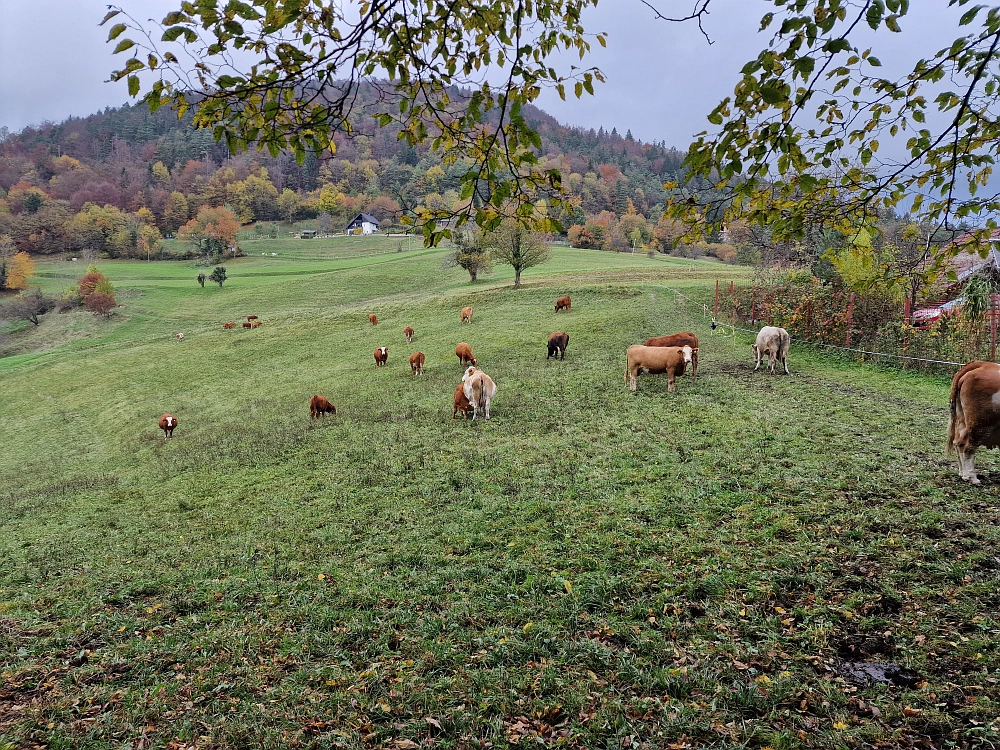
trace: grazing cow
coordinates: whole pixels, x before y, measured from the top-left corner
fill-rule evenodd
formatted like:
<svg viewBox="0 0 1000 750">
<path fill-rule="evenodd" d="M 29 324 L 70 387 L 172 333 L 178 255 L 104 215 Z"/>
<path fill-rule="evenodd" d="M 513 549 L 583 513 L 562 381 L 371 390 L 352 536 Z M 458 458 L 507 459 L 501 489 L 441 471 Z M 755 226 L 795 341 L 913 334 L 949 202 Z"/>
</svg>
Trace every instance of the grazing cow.
<svg viewBox="0 0 1000 750">
<path fill-rule="evenodd" d="M 490 403 L 496 392 L 497 387 L 493 380 L 481 370 L 475 367 L 469 367 L 463 376 L 463 380 L 465 395 L 472 406 L 474 422 L 480 410 L 484 411 L 486 421 L 490 419 Z"/>
<path fill-rule="evenodd" d="M 381 347 L 374 350 L 374 356 L 375 362 L 377 367 L 384 366 L 387 361 L 387 347 Z"/>
<path fill-rule="evenodd" d="M 406 326 L 403 331 L 405 339 L 408 344 L 411 343 L 412 338 L 414 334 L 414 330 L 411 326 Z"/>
<path fill-rule="evenodd" d="M 693 333 L 687 332 L 683 332 L 664 336 L 651 338 L 646 341 L 644 345 L 650 347 L 677 347 L 690 346 L 692 349 L 692 376 L 696 375 L 698 363 L 699 342 L 697 338 Z"/>
<path fill-rule="evenodd" d="M 378 324 L 378 320 L 376 315 L 375 314 L 371 314 L 367 317 L 369 317 L 370 325 L 375 326 Z"/>
<path fill-rule="evenodd" d="M 310 401 L 310 412 L 313 419 L 318 418 L 328 413 L 336 415 L 336 407 L 326 398 L 318 394 L 313 396 Z"/>
<path fill-rule="evenodd" d="M 478 365 L 477 359 L 473 355 L 471 347 L 468 343 L 462 342 L 456 346 L 455 353 L 463 366 L 470 363 L 474 366 Z"/>
<path fill-rule="evenodd" d="M 223 328 L 227 330 L 235 328 L 235 323 L 236 322 L 232 321 L 223 324 Z"/>
<path fill-rule="evenodd" d="M 691 346 L 677 347 L 652 347 L 637 345 L 627 348 L 627 365 L 625 373 L 625 382 L 634 393 L 637 387 L 637 375 L 644 372 L 655 375 L 666 373 L 668 377 L 668 392 L 675 392 L 675 377 L 683 374 L 687 364 L 692 362 L 693 351 Z"/>
<path fill-rule="evenodd" d="M 965 365 L 954 375 L 950 397 L 950 416 L 947 433 L 946 453 L 956 453 L 961 478 L 976 486 L 980 484 L 975 468 L 975 452 L 978 447 L 991 448 L 1000 447 L 1000 365 L 990 362 L 974 361 Z"/>
<path fill-rule="evenodd" d="M 259 316 L 255 315 L 249 315 L 245 317 L 248 319 L 246 320 L 250 321 L 257 320 Z"/>
<path fill-rule="evenodd" d="M 559 356 L 559 358 L 564 360 L 565 356 L 565 351 L 569 341 L 569 334 L 562 332 L 555 332 L 549 335 L 547 345 L 548 351 L 547 358 L 552 357 Z"/>
<path fill-rule="evenodd" d="M 556 301 L 555 308 L 555 312 L 559 312 L 562 308 L 567 312 L 571 312 L 571 299 L 569 295 L 558 298 Z"/>
<path fill-rule="evenodd" d="M 472 323 L 473 311 L 473 307 L 464 307 L 461 312 L 461 323 Z"/>
<path fill-rule="evenodd" d="M 251 328 L 255 328 L 260 327 L 262 321 L 256 320 L 253 321 L 250 321 L 250 326 Z"/>
<path fill-rule="evenodd" d="M 159 428 L 164 431 L 164 438 L 172 437 L 173 431 L 176 427 L 178 423 L 177 417 L 165 412 L 160 418 L 158 424 Z"/>
<path fill-rule="evenodd" d="M 412 353 L 409 358 L 412 374 L 416 375 L 423 374 L 423 368 L 425 360 L 425 355 L 421 352 Z"/>
<path fill-rule="evenodd" d="M 474 408 L 465 394 L 465 384 L 464 381 L 456 387 L 453 398 L 453 420 L 459 412 L 464 420 L 468 415 Z"/>
<path fill-rule="evenodd" d="M 790 337 L 787 331 L 783 328 L 771 326 L 765 326 L 759 332 L 755 342 L 752 346 L 756 362 L 754 372 L 760 367 L 762 355 L 766 354 L 769 358 L 769 367 L 771 374 L 775 374 L 775 365 L 778 360 L 783 364 L 785 374 L 790 374 L 787 365 L 787 357 L 790 346 Z"/>
<path fill-rule="evenodd" d="M 182 333 L 179 333 L 175 334 L 175 336 L 178 341 L 180 341 L 184 339 L 184 334 Z"/>
<path fill-rule="evenodd" d="M 253 322 L 249 321 L 242 323 L 242 327 L 245 329 L 251 329 L 253 326 Z"/>
</svg>

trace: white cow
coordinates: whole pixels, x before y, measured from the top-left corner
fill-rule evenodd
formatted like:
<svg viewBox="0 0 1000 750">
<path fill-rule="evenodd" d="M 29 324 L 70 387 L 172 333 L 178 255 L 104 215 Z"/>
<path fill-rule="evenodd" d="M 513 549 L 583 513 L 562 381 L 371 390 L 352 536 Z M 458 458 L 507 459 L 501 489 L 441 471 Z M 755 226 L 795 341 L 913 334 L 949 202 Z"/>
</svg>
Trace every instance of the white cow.
<svg viewBox="0 0 1000 750">
<path fill-rule="evenodd" d="M 180 341 L 184 339 L 184 334 L 182 333 L 179 333 L 175 334 L 175 336 L 178 341 Z"/>
<path fill-rule="evenodd" d="M 776 361 L 780 361 L 783 365 L 785 374 L 790 374 L 787 365 L 787 358 L 790 346 L 790 337 L 787 331 L 783 328 L 771 326 L 765 326 L 760 330 L 752 347 L 756 361 L 754 371 L 760 368 L 762 355 L 766 354 L 769 358 L 769 368 L 772 375 L 774 374 Z"/>
<path fill-rule="evenodd" d="M 473 420 L 475 420 L 479 410 L 483 410 L 485 414 L 485 419 L 490 420 L 490 403 L 496 392 L 497 387 L 493 380 L 481 370 L 473 366 L 469 366 L 462 378 L 465 394 L 473 409 Z"/>
</svg>

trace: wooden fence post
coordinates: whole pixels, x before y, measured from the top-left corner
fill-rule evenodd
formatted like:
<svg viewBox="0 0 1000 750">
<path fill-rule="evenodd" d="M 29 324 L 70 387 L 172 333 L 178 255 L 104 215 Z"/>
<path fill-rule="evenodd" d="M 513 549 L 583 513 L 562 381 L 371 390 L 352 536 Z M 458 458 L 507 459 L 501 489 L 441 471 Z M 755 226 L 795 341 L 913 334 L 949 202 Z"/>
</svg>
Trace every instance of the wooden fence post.
<svg viewBox="0 0 1000 750">
<path fill-rule="evenodd" d="M 719 300 L 719 281 L 720 280 L 716 279 L 715 292 L 714 306 L 713 315 L 713 319 L 716 319 L 718 316 Z"/>
<path fill-rule="evenodd" d="M 756 321 L 756 295 L 755 291 L 751 291 L 751 309 L 750 322 L 751 326 L 754 326 Z"/>
<path fill-rule="evenodd" d="M 846 325 L 847 329 L 845 346 L 849 348 L 851 345 L 851 337 L 853 321 L 853 311 L 855 299 L 855 292 L 850 294 L 847 310 L 846 319 Z"/>
<path fill-rule="evenodd" d="M 990 360 L 995 362 L 997 357 L 997 316 L 1000 315 L 1000 294 L 990 294 Z"/>
<path fill-rule="evenodd" d="M 911 313 L 911 302 L 909 298 L 907 298 L 904 303 L 904 318 L 903 341 L 903 354 L 908 355 L 908 329 L 910 325 Z"/>
<path fill-rule="evenodd" d="M 811 323 L 812 303 L 812 299 L 807 300 L 806 309 L 805 337 L 805 338 L 809 340 L 811 333 Z"/>
</svg>

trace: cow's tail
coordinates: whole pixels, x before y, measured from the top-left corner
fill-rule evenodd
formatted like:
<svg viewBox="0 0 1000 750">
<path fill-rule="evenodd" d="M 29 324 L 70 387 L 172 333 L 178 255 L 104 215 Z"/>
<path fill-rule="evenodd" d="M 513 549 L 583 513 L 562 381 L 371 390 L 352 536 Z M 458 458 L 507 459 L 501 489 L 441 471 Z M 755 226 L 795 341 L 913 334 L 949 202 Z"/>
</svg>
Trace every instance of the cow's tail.
<svg viewBox="0 0 1000 750">
<path fill-rule="evenodd" d="M 790 336 L 786 330 L 780 338 L 779 349 L 779 358 L 784 362 L 787 358 L 788 353 L 790 349 Z"/>
<path fill-rule="evenodd" d="M 960 401 L 960 384 L 961 378 L 956 376 L 953 381 L 950 394 L 949 409 L 949 419 L 947 431 L 946 446 L 946 454 L 953 454 L 955 447 L 955 433 L 958 413 L 961 408 Z"/>
</svg>

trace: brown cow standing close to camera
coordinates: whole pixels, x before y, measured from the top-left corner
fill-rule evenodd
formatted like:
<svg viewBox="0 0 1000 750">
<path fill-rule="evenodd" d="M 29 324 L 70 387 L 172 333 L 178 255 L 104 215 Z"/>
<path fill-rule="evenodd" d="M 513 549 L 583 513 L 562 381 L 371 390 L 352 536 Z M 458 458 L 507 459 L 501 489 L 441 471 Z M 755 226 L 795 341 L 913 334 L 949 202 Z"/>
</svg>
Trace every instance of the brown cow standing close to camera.
<svg viewBox="0 0 1000 750">
<path fill-rule="evenodd" d="M 975 452 L 978 447 L 991 448 L 1000 447 L 1000 365 L 990 362 L 974 361 L 965 365 L 954 375 L 950 397 L 950 416 L 947 433 L 946 453 L 956 453 L 961 478 L 975 485 L 980 484 L 975 467 Z"/>
<path fill-rule="evenodd" d="M 374 314 L 370 314 L 369 317 L 370 324 L 375 327 L 378 323 L 378 320 L 376 315 Z"/>
<path fill-rule="evenodd" d="M 627 365 L 625 373 L 625 383 L 629 386 L 631 391 L 635 393 L 637 386 L 637 376 L 644 371 L 655 375 L 666 373 L 668 377 L 668 392 L 675 392 L 675 377 L 683 374 L 687 363 L 692 363 L 692 350 L 691 346 L 677 347 L 651 347 L 637 345 L 627 348 Z"/>
<path fill-rule="evenodd" d="M 659 337 L 649 338 L 644 345 L 650 347 L 677 347 L 690 346 L 692 349 L 692 376 L 696 375 L 698 364 L 699 343 L 697 338 L 692 332 L 683 332 Z"/>
<path fill-rule="evenodd" d="M 165 412 L 161 417 L 158 423 L 159 428 L 164 431 L 164 438 L 172 437 L 173 431 L 176 427 L 178 423 L 177 417 Z"/>
<path fill-rule="evenodd" d="M 423 374 L 423 368 L 425 360 L 425 355 L 421 352 L 415 352 L 409 356 L 409 361 L 411 368 L 411 373 L 415 375 Z"/>
<path fill-rule="evenodd" d="M 464 307 L 461 312 L 461 323 L 472 323 L 473 311 L 473 307 Z"/>
<path fill-rule="evenodd" d="M 318 418 L 328 413 L 336 415 L 336 407 L 326 398 L 317 394 L 312 397 L 310 401 L 310 413 L 312 419 Z"/>
<path fill-rule="evenodd" d="M 405 339 L 408 344 L 411 343 L 414 334 L 414 330 L 411 326 L 406 326 L 403 331 Z"/>
<path fill-rule="evenodd" d="M 571 312 L 571 299 L 569 295 L 558 298 L 555 305 L 555 312 L 559 312 L 562 308 L 567 312 Z"/>
<path fill-rule="evenodd" d="M 387 347 L 381 347 L 374 350 L 374 356 L 375 362 L 377 367 L 384 366 L 387 361 Z"/>
<path fill-rule="evenodd" d="M 474 366 L 478 365 L 477 360 L 473 355 L 471 347 L 468 343 L 462 342 L 456 346 L 455 353 L 463 366 L 470 363 Z"/>
<path fill-rule="evenodd" d="M 565 351 L 568 345 L 569 339 L 569 334 L 562 332 L 555 332 L 549 335 L 547 346 L 548 351 L 547 358 L 557 356 L 563 361 L 565 357 Z"/>
</svg>

